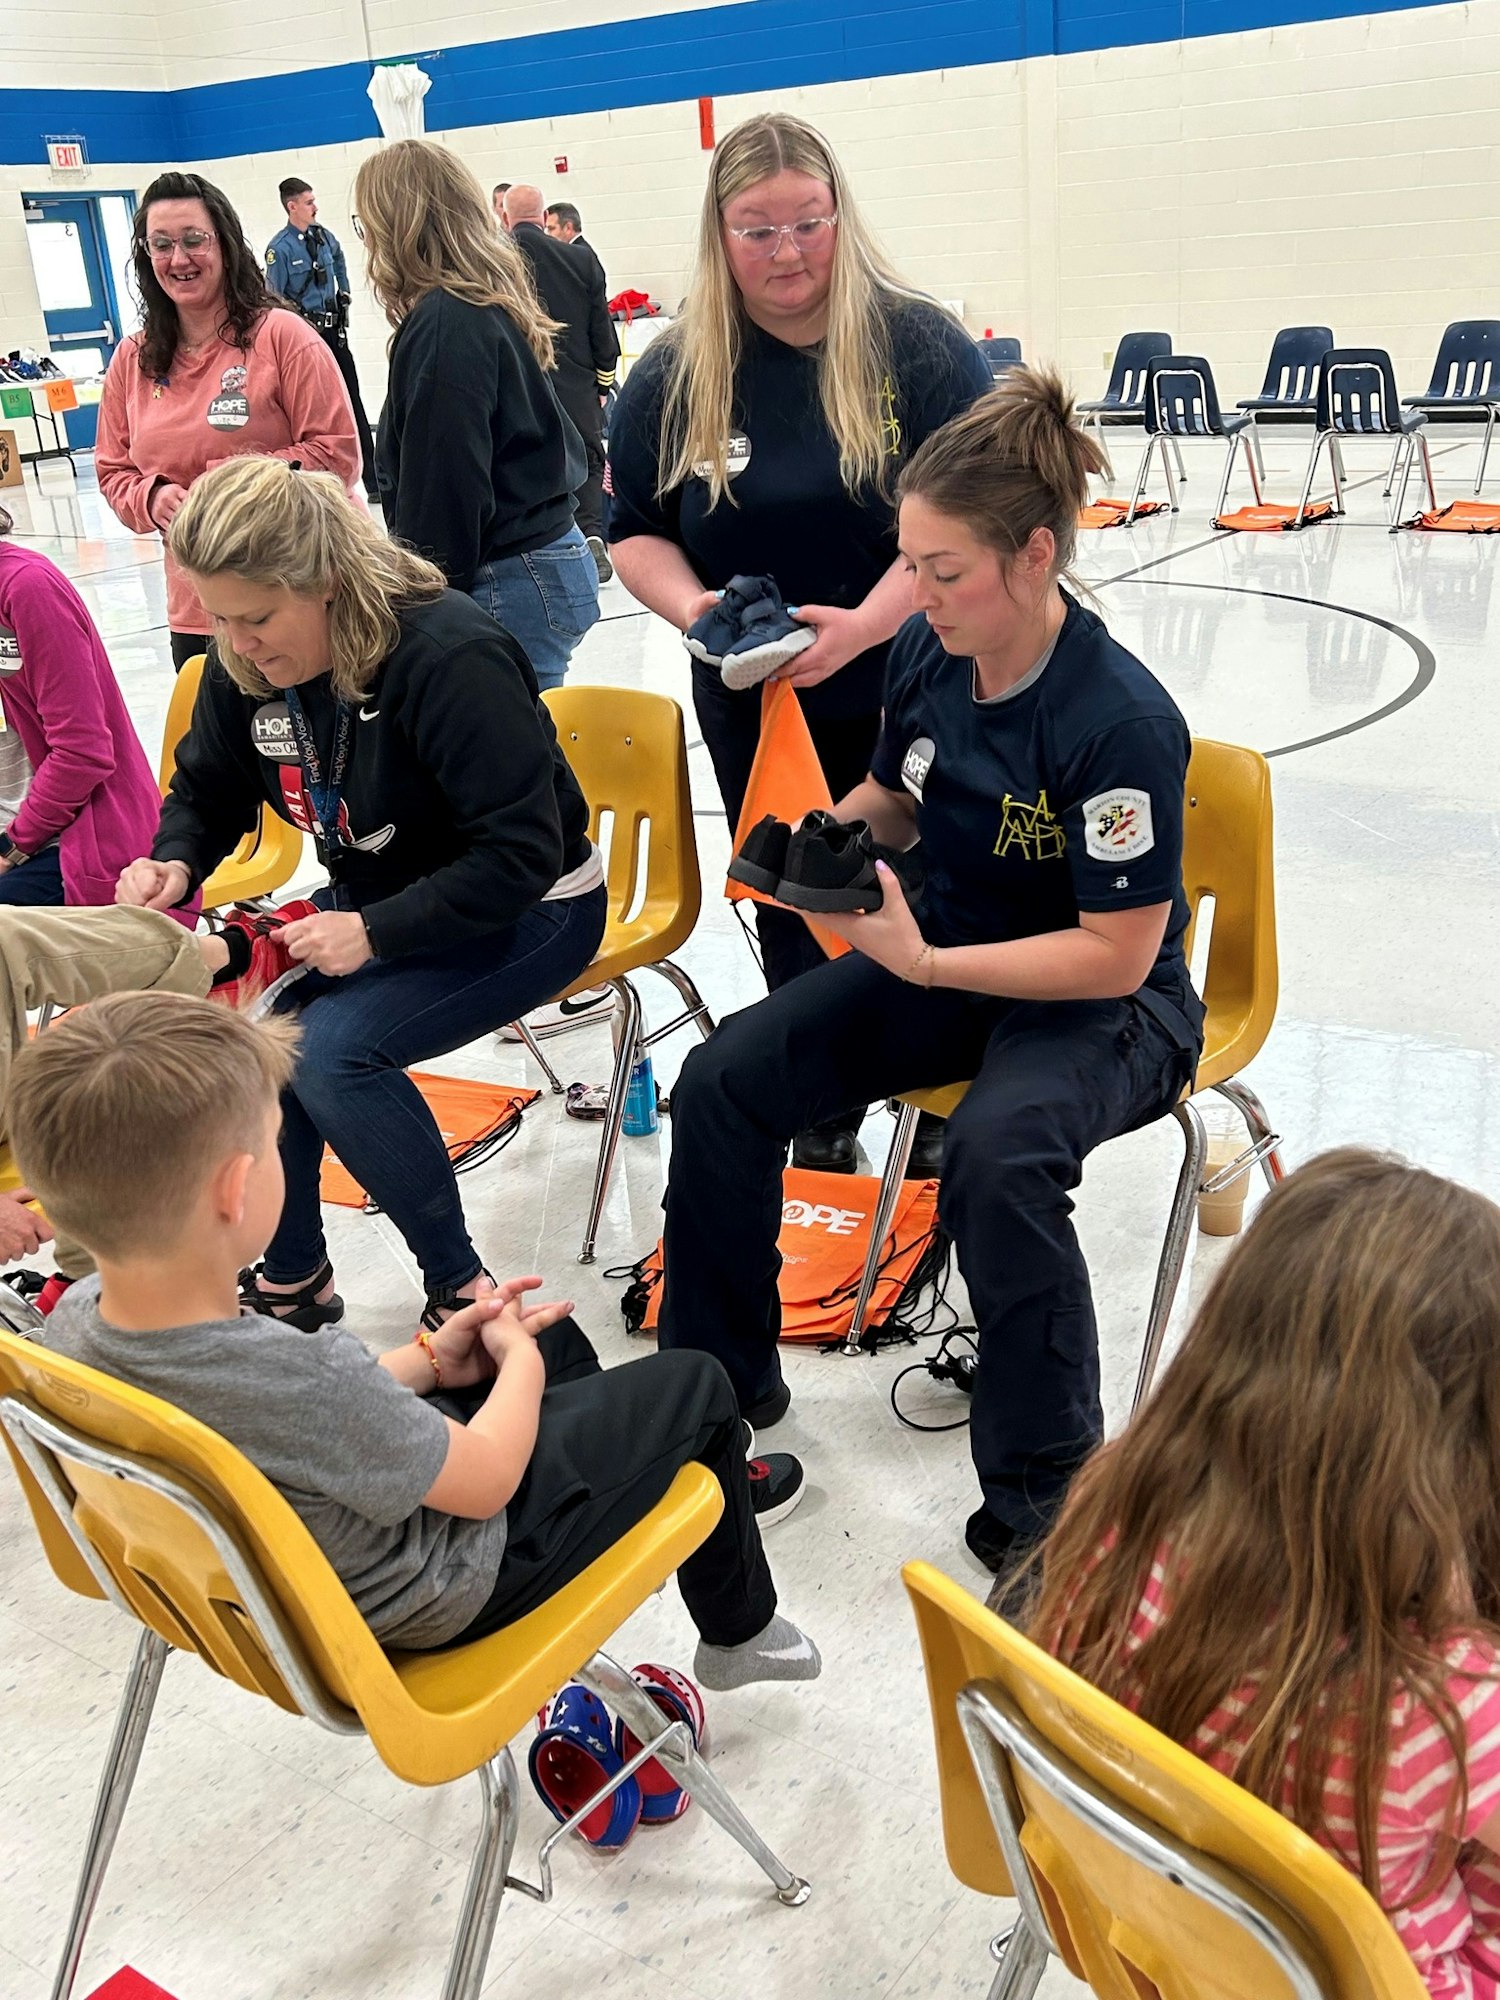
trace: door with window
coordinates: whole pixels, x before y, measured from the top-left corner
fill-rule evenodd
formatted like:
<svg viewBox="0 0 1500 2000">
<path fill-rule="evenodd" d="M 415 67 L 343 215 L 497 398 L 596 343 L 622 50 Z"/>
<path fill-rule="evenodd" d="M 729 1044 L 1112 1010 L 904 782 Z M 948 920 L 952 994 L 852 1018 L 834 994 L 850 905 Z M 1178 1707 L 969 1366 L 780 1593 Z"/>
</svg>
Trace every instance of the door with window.
<svg viewBox="0 0 1500 2000">
<path fill-rule="evenodd" d="M 138 323 L 126 289 L 132 197 L 120 194 L 63 197 L 47 194 L 23 196 L 28 246 L 53 359 L 77 384 L 80 406 L 65 417 L 69 444 L 86 449 L 95 443 L 99 386 L 119 340 Z M 122 325 L 122 300 L 132 325 Z"/>
</svg>

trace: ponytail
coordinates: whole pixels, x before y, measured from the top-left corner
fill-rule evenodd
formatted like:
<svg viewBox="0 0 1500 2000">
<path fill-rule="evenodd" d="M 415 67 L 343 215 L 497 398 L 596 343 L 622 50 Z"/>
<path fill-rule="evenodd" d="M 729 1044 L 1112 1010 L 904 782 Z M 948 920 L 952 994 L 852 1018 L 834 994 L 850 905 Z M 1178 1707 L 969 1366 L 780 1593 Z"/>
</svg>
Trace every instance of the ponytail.
<svg viewBox="0 0 1500 2000">
<path fill-rule="evenodd" d="M 1001 382 L 966 411 L 924 441 L 899 477 L 898 497 L 921 497 L 940 512 L 965 523 L 977 539 L 1007 559 L 1021 552 L 1039 526 L 1051 530 L 1056 546 L 1056 573 L 1066 576 L 1075 557 L 1077 517 L 1087 500 L 1089 478 L 1108 469 L 1103 450 L 1076 423 L 1071 392 L 1055 370 L 1019 365 L 1008 369 Z"/>
</svg>

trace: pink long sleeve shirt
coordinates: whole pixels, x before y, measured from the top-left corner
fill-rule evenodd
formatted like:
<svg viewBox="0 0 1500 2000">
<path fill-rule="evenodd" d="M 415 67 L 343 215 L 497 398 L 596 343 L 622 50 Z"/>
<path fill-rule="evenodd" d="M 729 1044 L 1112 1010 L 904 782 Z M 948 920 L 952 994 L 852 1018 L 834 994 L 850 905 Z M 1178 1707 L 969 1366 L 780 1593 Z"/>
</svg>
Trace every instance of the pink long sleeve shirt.
<svg viewBox="0 0 1500 2000">
<path fill-rule="evenodd" d="M 313 328 L 289 311 L 272 309 L 257 323 L 246 351 L 217 340 L 192 353 L 178 352 L 166 377 L 154 381 L 138 367 L 139 335 L 122 341 L 110 364 L 99 409 L 96 466 L 100 488 L 117 517 L 138 534 L 156 530 L 149 506 L 159 486 L 175 485 L 187 490 L 204 471 L 230 457 L 251 454 L 274 456 L 336 475 L 354 495 L 361 478 L 361 456 L 348 395 L 331 352 Z M 195 592 L 167 555 L 168 622 L 173 631 L 207 634 L 212 625 Z"/>
</svg>

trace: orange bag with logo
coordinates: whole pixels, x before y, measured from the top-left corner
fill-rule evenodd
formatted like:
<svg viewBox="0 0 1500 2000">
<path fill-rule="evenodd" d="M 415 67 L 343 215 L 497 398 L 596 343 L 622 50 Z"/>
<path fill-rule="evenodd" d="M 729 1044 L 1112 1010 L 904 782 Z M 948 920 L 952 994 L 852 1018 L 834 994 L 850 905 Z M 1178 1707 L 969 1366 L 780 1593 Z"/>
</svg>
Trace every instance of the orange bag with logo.
<svg viewBox="0 0 1500 2000">
<path fill-rule="evenodd" d="M 834 804 L 794 688 L 786 681 L 772 679 L 762 683 L 762 714 L 759 740 L 732 845 L 737 851 L 752 828 L 768 814 L 793 825 L 812 809 L 828 810 Z M 826 956 L 834 959 L 852 949 L 847 942 L 803 916 Z M 771 898 L 745 884 L 726 879 L 726 900 L 772 902 Z"/>
<path fill-rule="evenodd" d="M 1472 501 L 1456 501 L 1438 510 L 1419 514 L 1401 525 L 1411 529 L 1479 534 L 1500 533 L 1500 507 L 1487 503 Z"/>
<path fill-rule="evenodd" d="M 777 1244 L 782 1260 L 778 1287 L 781 1303 L 781 1339 L 794 1342 L 825 1343 L 847 1336 L 867 1253 L 880 1184 L 875 1176 L 836 1175 L 789 1168 L 784 1172 L 782 1222 Z M 872 1328 L 890 1320 L 937 1244 L 937 1181 L 904 1181 L 881 1259 L 867 1323 Z M 628 1332 L 654 1331 L 658 1321 L 664 1258 L 660 1241 L 650 1256 L 628 1269 L 633 1281 L 621 1301 Z"/>
</svg>

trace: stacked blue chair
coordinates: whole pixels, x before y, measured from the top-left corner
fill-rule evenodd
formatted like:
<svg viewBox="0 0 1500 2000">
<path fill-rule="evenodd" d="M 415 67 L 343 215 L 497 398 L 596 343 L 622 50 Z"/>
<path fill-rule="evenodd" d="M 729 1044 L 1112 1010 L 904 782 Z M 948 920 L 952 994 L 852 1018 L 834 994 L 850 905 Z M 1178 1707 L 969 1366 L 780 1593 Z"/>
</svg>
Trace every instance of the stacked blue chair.
<svg viewBox="0 0 1500 2000">
<path fill-rule="evenodd" d="M 1266 472 L 1258 433 L 1260 425 L 1314 424 L 1323 355 L 1335 344 L 1331 328 L 1325 326 L 1284 327 L 1275 335 L 1260 395 L 1238 401 L 1237 409 L 1250 415 L 1250 434 L 1262 480 Z"/>
<path fill-rule="evenodd" d="M 1158 444 L 1172 510 L 1179 508 L 1177 485 L 1167 447 L 1182 439 L 1213 438 L 1227 441 L 1228 449 L 1215 516 L 1223 513 L 1236 453 L 1243 444 L 1253 495 L 1258 505 L 1262 498 L 1258 471 L 1249 440 L 1250 417 L 1243 415 L 1225 417 L 1221 411 L 1210 363 L 1201 356 L 1167 354 L 1148 361 L 1143 399 L 1143 419 L 1148 435 L 1134 491 L 1124 523 L 1131 526 L 1142 499 Z"/>
<path fill-rule="evenodd" d="M 1023 362 L 1022 344 L 1018 338 L 987 335 L 977 343 L 989 363 L 994 380 L 999 381 L 1007 369 Z"/>
<path fill-rule="evenodd" d="M 1318 394 L 1315 435 L 1294 526 L 1303 525 L 1319 460 L 1324 445 L 1329 446 L 1334 486 L 1334 512 L 1344 513 L 1342 468 L 1335 448 L 1342 437 L 1388 437 L 1394 440 L 1392 485 L 1399 469 L 1400 484 L 1387 520 L 1392 533 L 1399 526 L 1414 456 L 1420 452 L 1430 508 L 1437 510 L 1430 455 L 1424 432 L 1425 414 L 1401 407 L 1389 353 L 1379 349 L 1331 348 L 1325 356 Z"/>
<path fill-rule="evenodd" d="M 1481 492 L 1500 405 L 1500 320 L 1472 320 L 1452 323 L 1445 329 L 1426 394 L 1404 398 L 1406 408 L 1422 412 L 1430 424 L 1483 424 L 1484 431 L 1474 491 L 1477 496 Z M 1397 460 L 1393 457 L 1390 484 L 1394 483 Z"/>
</svg>

